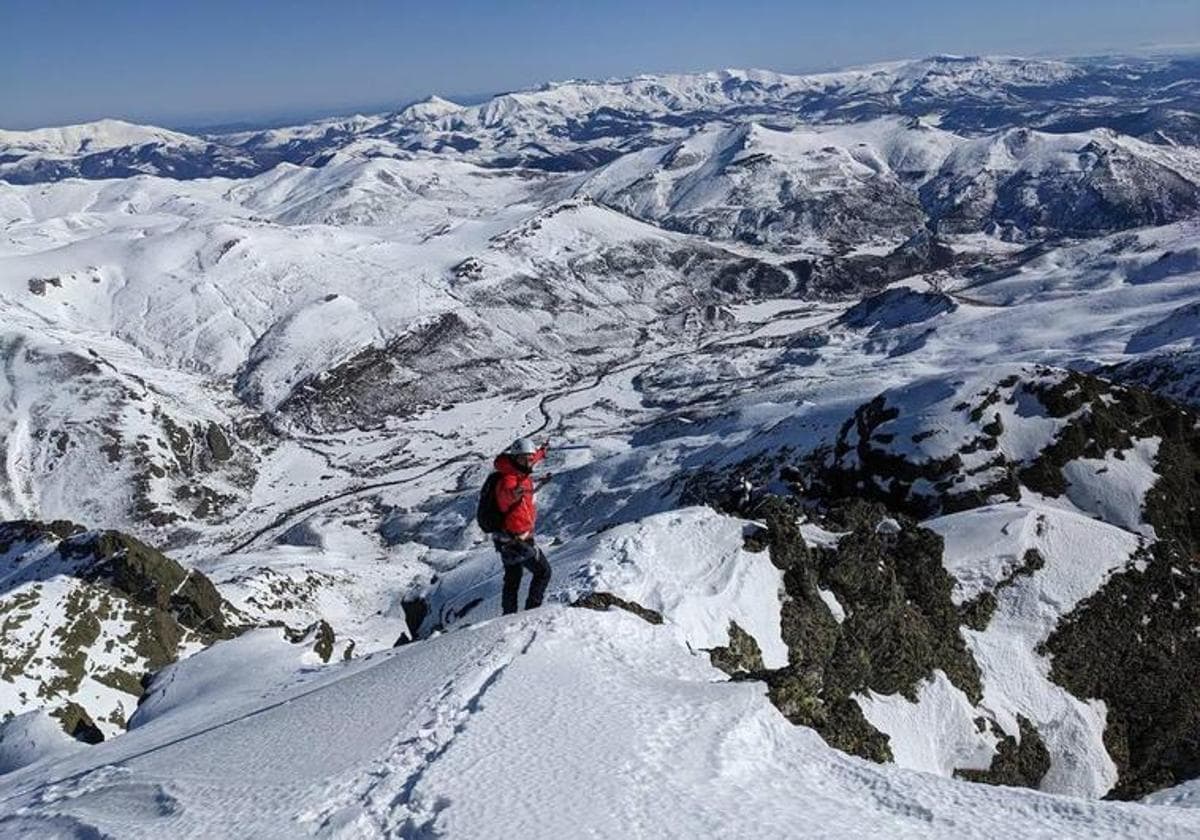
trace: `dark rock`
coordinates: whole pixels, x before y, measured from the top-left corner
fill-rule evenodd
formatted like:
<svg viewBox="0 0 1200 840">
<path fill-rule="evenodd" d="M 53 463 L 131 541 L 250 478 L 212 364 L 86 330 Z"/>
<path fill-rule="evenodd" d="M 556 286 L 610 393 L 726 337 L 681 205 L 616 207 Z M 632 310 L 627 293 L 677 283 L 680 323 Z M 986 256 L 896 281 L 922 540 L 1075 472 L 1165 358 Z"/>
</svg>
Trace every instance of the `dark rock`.
<svg viewBox="0 0 1200 840">
<path fill-rule="evenodd" d="M 756 640 L 732 620 L 729 626 L 729 645 L 714 648 L 709 651 L 710 660 L 714 666 L 731 675 L 742 673 L 754 673 L 763 671 L 765 667 L 763 662 L 760 648 Z"/>
<path fill-rule="evenodd" d="M 90 581 L 104 581 L 144 606 L 168 613 L 181 624 L 211 639 L 229 635 L 224 613 L 225 603 L 211 582 L 197 570 L 187 570 L 163 554 L 134 538 L 116 531 L 105 531 L 84 534 L 64 541 L 58 548 L 64 558 L 84 562 L 79 571 L 80 578 Z"/>
<path fill-rule="evenodd" d="M 955 769 L 955 776 L 975 782 L 1037 789 L 1051 765 L 1050 755 L 1036 727 L 1024 716 L 1018 715 L 1019 741 L 992 723 L 993 731 L 1001 738 L 990 766 L 987 770 Z"/>
<path fill-rule="evenodd" d="M 430 611 L 428 600 L 421 597 L 414 598 L 405 598 L 401 604 L 408 631 L 407 637 L 401 637 L 409 641 L 419 638 L 422 626 Z"/>
<path fill-rule="evenodd" d="M 336 637 L 332 627 L 326 620 L 322 619 L 300 630 L 284 629 L 285 637 L 294 644 L 306 643 L 311 642 L 313 651 L 318 655 L 323 662 L 329 662 L 332 656 Z"/>
<path fill-rule="evenodd" d="M 68 702 L 61 707 L 50 713 L 58 719 L 66 733 L 82 743 L 93 745 L 103 742 L 105 737 L 85 709 L 73 702 Z"/>
<path fill-rule="evenodd" d="M 592 592 L 582 596 L 571 603 L 571 606 L 601 611 L 606 611 L 613 607 L 625 610 L 636 615 L 651 624 L 660 625 L 664 622 L 661 613 L 644 607 L 634 602 L 622 599 L 608 592 Z"/>
<path fill-rule="evenodd" d="M 1050 678 L 1080 698 L 1100 698 L 1107 707 L 1106 746 L 1118 768 L 1119 779 L 1110 796 L 1121 799 L 1137 799 L 1152 791 L 1200 776 L 1200 700 L 1195 689 L 1200 683 L 1200 639 L 1194 629 L 1200 625 L 1200 561 L 1169 542 L 1158 542 L 1138 558 L 1146 568 L 1133 567 L 1112 576 L 1099 591 L 1081 603 L 1059 623 L 1040 651 L 1051 659 Z"/>
<path fill-rule="evenodd" d="M 233 455 L 233 450 L 225 434 L 217 424 L 211 423 L 206 427 L 205 438 L 208 449 L 214 461 L 222 462 L 230 460 Z"/>
</svg>

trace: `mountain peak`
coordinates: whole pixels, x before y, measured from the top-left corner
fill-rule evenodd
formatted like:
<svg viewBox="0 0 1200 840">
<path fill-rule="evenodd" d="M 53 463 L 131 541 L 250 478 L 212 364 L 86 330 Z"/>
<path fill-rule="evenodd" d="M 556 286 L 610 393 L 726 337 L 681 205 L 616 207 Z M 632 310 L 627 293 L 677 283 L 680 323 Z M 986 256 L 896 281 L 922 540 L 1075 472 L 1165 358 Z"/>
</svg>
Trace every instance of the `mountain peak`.
<svg viewBox="0 0 1200 840">
<path fill-rule="evenodd" d="M 40 151 L 62 154 L 77 154 L 126 146 L 143 145 L 149 143 L 162 143 L 172 145 L 189 145 L 203 142 L 193 136 L 154 126 L 138 124 L 110 118 L 66 126 L 20 131 L 0 130 L 0 146 L 33 149 Z"/>
<path fill-rule="evenodd" d="M 420 120 L 434 120 L 463 109 L 463 106 L 433 94 L 420 101 L 407 106 L 399 113 L 402 117 Z"/>
</svg>

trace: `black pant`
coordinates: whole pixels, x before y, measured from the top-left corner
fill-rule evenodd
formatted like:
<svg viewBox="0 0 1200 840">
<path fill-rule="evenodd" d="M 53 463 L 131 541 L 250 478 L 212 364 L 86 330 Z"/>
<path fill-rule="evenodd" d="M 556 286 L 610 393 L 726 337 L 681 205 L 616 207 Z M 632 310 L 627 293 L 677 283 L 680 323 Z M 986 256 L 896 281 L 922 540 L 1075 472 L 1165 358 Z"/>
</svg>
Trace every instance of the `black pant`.
<svg viewBox="0 0 1200 840">
<path fill-rule="evenodd" d="M 530 571 L 532 578 L 525 606 L 526 610 L 541 606 L 551 575 L 551 568 L 543 552 L 532 539 L 524 540 L 513 538 L 497 538 L 494 543 L 501 556 L 504 567 L 502 598 L 502 614 L 509 614 L 517 612 L 518 598 L 523 569 Z"/>
</svg>

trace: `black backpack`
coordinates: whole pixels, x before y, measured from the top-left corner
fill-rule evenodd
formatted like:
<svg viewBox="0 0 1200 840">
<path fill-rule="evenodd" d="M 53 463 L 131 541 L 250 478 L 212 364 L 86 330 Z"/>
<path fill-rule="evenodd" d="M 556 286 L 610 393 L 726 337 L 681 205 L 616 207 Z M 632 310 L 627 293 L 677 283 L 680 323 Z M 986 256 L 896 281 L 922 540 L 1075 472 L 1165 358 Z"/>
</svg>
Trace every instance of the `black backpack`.
<svg viewBox="0 0 1200 840">
<path fill-rule="evenodd" d="M 506 512 L 501 510 L 498 504 L 496 496 L 496 489 L 502 474 L 498 471 L 493 471 L 488 477 L 481 490 L 477 508 L 476 520 L 483 533 L 492 534 L 502 531 Z"/>
</svg>

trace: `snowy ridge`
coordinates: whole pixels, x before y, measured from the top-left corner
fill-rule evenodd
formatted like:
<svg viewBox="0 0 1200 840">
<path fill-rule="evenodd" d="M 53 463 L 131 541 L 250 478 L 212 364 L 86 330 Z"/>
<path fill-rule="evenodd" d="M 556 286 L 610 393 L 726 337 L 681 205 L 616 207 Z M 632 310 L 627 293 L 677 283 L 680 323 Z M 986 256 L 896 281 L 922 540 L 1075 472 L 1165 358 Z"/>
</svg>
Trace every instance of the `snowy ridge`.
<svg viewBox="0 0 1200 840">
<path fill-rule="evenodd" d="M 153 832 L 250 832 L 260 837 L 289 836 L 302 829 L 320 836 L 402 835 L 434 831 L 456 837 L 494 832 L 558 837 L 583 825 L 599 836 L 621 836 L 633 823 L 659 836 L 695 836 L 734 822 L 766 837 L 821 835 L 882 831 L 894 836 L 952 836 L 969 829 L 980 836 L 1010 836 L 1014 828 L 1069 837 L 1137 833 L 1185 837 L 1196 829 L 1189 811 L 1064 799 L 1015 790 L 989 789 L 897 769 L 876 767 L 828 749 L 815 735 L 782 720 L 754 684 L 713 681 L 717 672 L 683 647 L 671 632 L 619 611 L 604 613 L 557 608 L 489 622 L 423 643 L 306 676 L 287 687 L 274 671 L 255 673 L 257 704 L 181 704 L 162 707 L 127 736 L 100 747 L 10 773 L 0 790 L 8 812 L 0 826 L 5 833 L 90 829 L 132 836 Z M 215 648 L 176 667 L 159 680 L 194 700 L 193 677 L 204 679 L 206 661 L 225 651 Z M 266 637 L 259 635 L 228 643 L 258 662 Z M 326 736 L 315 742 L 296 733 L 319 720 Z M 552 714 L 530 715 L 529 697 L 540 697 Z"/>
<path fill-rule="evenodd" d="M 1018 713 L 1034 721 L 1044 734 L 1052 762 L 1041 789 L 1090 797 L 1102 796 L 1116 783 L 1117 771 L 1104 747 L 1105 712 L 1101 701 L 1081 701 L 1047 679 L 1048 665 L 1036 651 L 1058 624 L 1080 601 L 1097 591 L 1111 572 L 1129 565 L 1141 540 L 1126 531 L 1096 524 L 1094 520 L 1031 501 L 975 509 L 930 521 L 927 526 L 945 538 L 947 566 L 960 582 L 964 601 L 979 591 L 992 591 L 1006 577 L 1015 582 L 999 591 L 996 612 L 984 631 L 964 630 L 967 642 L 983 670 L 984 706 L 1008 732 L 1019 731 Z M 1011 577 L 1032 550 L 1045 559 L 1045 565 L 1032 573 Z"/>
</svg>

